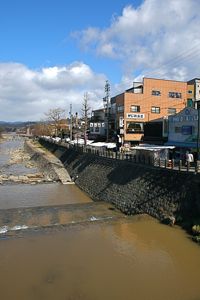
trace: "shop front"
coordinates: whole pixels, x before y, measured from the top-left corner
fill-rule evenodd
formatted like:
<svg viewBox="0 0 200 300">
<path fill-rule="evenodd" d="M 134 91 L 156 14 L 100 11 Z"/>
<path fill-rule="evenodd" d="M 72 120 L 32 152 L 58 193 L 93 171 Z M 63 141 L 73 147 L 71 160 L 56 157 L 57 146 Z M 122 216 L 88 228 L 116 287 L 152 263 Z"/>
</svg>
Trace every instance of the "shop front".
<svg viewBox="0 0 200 300">
<path fill-rule="evenodd" d="M 175 115 L 171 116 L 168 117 L 168 127 L 169 125 L 168 134 L 168 141 L 165 145 L 175 146 L 176 150 L 177 156 L 180 155 L 180 159 L 182 159 L 187 151 L 193 153 L 194 157 L 197 158 L 197 156 L 198 146 L 197 141 L 199 141 L 198 122 L 198 112 L 196 109 L 190 108 L 187 107 L 179 113 Z"/>
</svg>

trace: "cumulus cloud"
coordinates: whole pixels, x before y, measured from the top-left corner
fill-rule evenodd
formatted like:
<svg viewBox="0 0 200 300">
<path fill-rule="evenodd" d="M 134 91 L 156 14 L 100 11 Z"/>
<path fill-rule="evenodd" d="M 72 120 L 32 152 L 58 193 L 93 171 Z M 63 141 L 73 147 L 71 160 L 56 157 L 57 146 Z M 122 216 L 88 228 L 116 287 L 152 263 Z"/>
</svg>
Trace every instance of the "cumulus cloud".
<svg viewBox="0 0 200 300">
<path fill-rule="evenodd" d="M 39 120 L 44 118 L 44 113 L 53 108 L 60 107 L 66 110 L 66 116 L 69 112 L 69 108 L 71 102 L 73 107 L 73 112 L 81 112 L 81 108 L 83 101 L 84 93 L 88 91 L 90 107 L 94 109 L 102 105 L 102 98 L 104 95 L 105 76 L 102 74 L 95 74 L 89 66 L 81 62 L 75 62 L 67 66 L 57 66 L 46 68 L 39 70 L 32 70 L 22 64 L 16 63 L 0 63 L 0 120 L 16 121 L 17 120 L 23 121 L 24 120 Z"/>
<path fill-rule="evenodd" d="M 194 0 L 144 0 L 140 6 L 129 5 L 125 6 L 121 14 L 112 16 L 110 25 L 106 28 L 89 27 L 77 32 L 73 32 L 72 36 L 76 39 L 84 51 L 90 51 L 98 57 L 105 57 L 122 66 L 121 73 L 121 81 L 112 86 L 112 95 L 122 92 L 131 86 L 133 80 L 141 80 L 142 76 L 181 80 L 188 80 L 195 77 L 200 77 L 199 67 L 200 63 L 200 39 L 199 35 L 200 21 L 199 15 L 200 7 L 200 1 Z M 66 66 L 54 66 L 33 71 L 24 65 L 16 63 L 0 63 L 0 120 L 40 120 L 49 108 L 61 107 L 69 111 L 69 106 L 72 102 L 74 112 L 80 112 L 84 93 L 89 91 L 90 105 L 94 110 L 102 105 L 102 99 L 104 95 L 105 75 L 96 73 L 87 65 L 82 62 L 75 62 Z"/>
<path fill-rule="evenodd" d="M 199 16 L 200 6 L 200 2 L 196 0 L 170 0 L 166 1 L 158 0 L 144 0 L 138 8 L 131 5 L 124 7 L 121 15 L 113 17 L 110 26 L 104 29 L 96 28 L 88 28 L 74 34 L 84 49 L 91 49 L 95 51 L 96 55 L 120 61 L 123 67 L 123 76 L 131 78 L 138 76 L 138 71 L 140 76 L 146 76 L 175 79 L 180 80 L 187 80 L 194 77 L 199 76 L 200 50 L 200 39 L 199 34 L 200 20 Z"/>
</svg>

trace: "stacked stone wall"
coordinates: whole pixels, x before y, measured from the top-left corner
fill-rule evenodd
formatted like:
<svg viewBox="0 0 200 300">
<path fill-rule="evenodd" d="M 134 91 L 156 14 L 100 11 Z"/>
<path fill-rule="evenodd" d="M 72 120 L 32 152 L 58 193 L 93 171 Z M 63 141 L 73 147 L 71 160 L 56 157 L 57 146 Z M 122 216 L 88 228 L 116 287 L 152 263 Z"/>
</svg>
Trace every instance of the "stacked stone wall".
<svg viewBox="0 0 200 300">
<path fill-rule="evenodd" d="M 97 201 L 101 200 L 112 203 L 123 212 L 127 214 L 137 214 L 146 213 L 160 220 L 163 220 L 169 217 L 182 218 L 191 218 L 200 213 L 200 174 L 196 174 L 187 172 L 182 172 L 161 168 L 157 168 L 126 161 L 115 160 L 86 153 L 82 153 L 57 145 L 52 146 L 48 141 L 42 144 L 53 152 L 60 153 L 59 158 L 67 169 L 71 177 L 75 178 L 75 182 L 79 187 L 90 195 L 93 200 Z"/>
<path fill-rule="evenodd" d="M 31 155 L 31 160 L 33 160 L 36 164 L 39 169 L 40 170 L 44 173 L 45 177 L 51 181 L 59 181 L 59 177 L 50 159 L 48 159 L 44 152 L 36 147 L 30 142 L 29 141 L 25 141 L 24 146 L 25 150 Z"/>
</svg>

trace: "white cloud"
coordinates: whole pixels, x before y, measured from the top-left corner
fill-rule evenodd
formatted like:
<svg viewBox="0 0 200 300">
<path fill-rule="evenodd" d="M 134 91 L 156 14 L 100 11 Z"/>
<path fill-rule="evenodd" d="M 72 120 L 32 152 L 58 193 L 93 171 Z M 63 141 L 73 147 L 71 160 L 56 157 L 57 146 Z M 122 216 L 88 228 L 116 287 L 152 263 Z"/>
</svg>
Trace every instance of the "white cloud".
<svg viewBox="0 0 200 300">
<path fill-rule="evenodd" d="M 50 108 L 63 107 L 68 115 L 70 103 L 72 103 L 73 108 L 73 112 L 81 112 L 81 108 L 83 101 L 84 93 L 89 92 L 89 103 L 91 108 L 95 109 L 102 105 L 102 98 L 104 95 L 104 87 L 106 77 L 102 74 L 95 74 L 89 66 L 81 62 L 75 62 L 67 66 L 57 66 L 41 69 L 43 70 L 32 70 L 21 64 L 17 63 L 0 63 L 0 120 L 6 120 L 11 121 L 20 120 L 39 120 L 44 118 L 44 113 L 48 111 Z"/>
<path fill-rule="evenodd" d="M 131 5 L 125 6 L 120 16 L 113 16 L 109 27 L 103 28 L 90 27 L 72 34 L 78 41 L 82 49 L 93 52 L 98 56 L 106 57 L 121 64 L 122 68 L 121 82 L 114 85 L 111 90 L 112 95 L 119 93 L 130 87 L 134 79 L 141 79 L 143 75 L 147 76 L 180 80 L 188 80 L 194 77 L 200 77 L 200 37 L 199 33 L 200 23 L 199 13 L 200 9 L 200 0 L 144 0 L 138 8 Z M 60 107 L 65 108 L 69 113 L 69 106 L 72 102 L 74 112 L 80 111 L 84 93 L 89 91 L 90 105 L 94 110 L 102 105 L 102 99 L 104 95 L 105 75 L 96 73 L 87 65 L 82 62 L 76 62 L 65 66 L 54 66 L 33 71 L 24 65 L 17 63 L 0 63 L 0 120 L 38 120 L 44 116 L 44 112 L 51 108 Z"/>
<path fill-rule="evenodd" d="M 138 8 L 130 5 L 124 8 L 121 15 L 113 18 L 109 27 L 104 29 L 96 28 L 89 28 L 75 34 L 79 37 L 80 45 L 85 49 L 90 49 L 95 50 L 97 55 L 117 60 L 121 62 L 123 67 L 123 76 L 132 78 L 138 75 L 138 69 L 142 75 L 157 77 L 161 77 L 182 80 L 187 80 L 200 75 L 199 67 L 200 59 L 200 38 L 199 34 L 200 22 L 199 14 L 200 8 L 200 1 L 194 0 L 145 0 Z"/>
</svg>

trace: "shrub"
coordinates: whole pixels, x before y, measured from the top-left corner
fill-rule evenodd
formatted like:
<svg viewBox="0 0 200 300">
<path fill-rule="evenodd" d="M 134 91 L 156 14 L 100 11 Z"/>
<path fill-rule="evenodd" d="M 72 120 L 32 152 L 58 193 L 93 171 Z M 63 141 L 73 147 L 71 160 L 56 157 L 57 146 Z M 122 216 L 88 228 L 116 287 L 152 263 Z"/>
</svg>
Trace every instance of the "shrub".
<svg viewBox="0 0 200 300">
<path fill-rule="evenodd" d="M 192 228 L 192 230 L 193 234 L 197 235 L 200 234 L 200 225 L 194 225 Z M 199 236 L 199 238 L 200 238 L 200 237 Z"/>
</svg>

